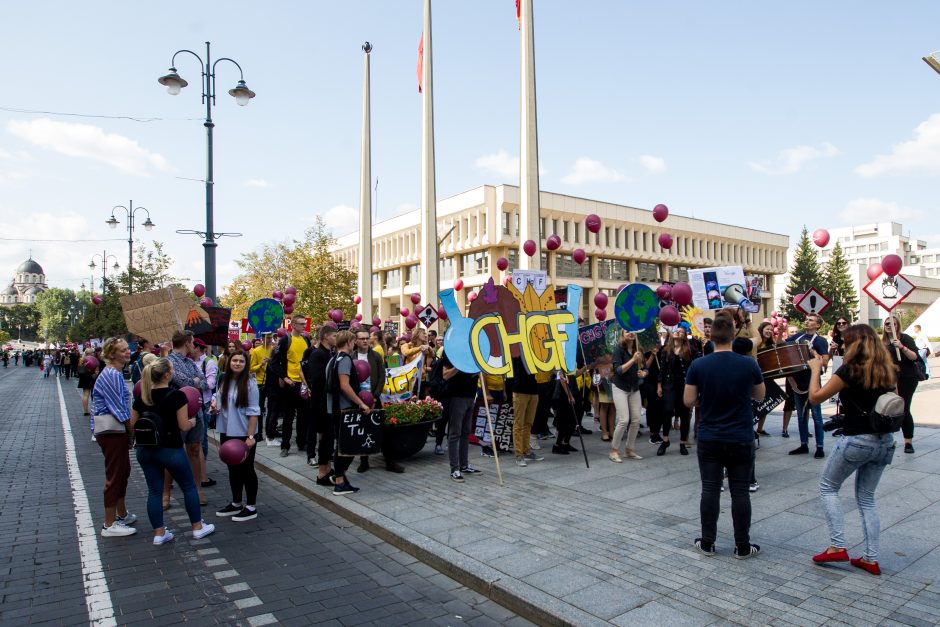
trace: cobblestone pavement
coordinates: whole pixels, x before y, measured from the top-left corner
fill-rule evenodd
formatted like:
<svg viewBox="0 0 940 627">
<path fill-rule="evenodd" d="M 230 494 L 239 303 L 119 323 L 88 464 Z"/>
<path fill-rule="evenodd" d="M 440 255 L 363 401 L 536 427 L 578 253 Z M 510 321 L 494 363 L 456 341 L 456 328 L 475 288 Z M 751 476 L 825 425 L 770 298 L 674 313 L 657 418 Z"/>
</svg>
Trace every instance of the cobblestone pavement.
<svg viewBox="0 0 940 627">
<path fill-rule="evenodd" d="M 140 517 L 137 535 L 126 538 L 101 538 L 103 466 L 100 450 L 91 440 L 74 381 L 60 380 L 82 485 L 87 493 L 87 507 L 74 500 L 56 380 L 40 378 L 38 368 L 11 368 L 0 373 L 0 509 L 0 624 L 89 624 L 90 608 L 99 625 L 129 624 L 334 625 L 525 625 L 529 622 L 314 503 L 294 490 L 261 476 L 258 519 L 241 524 L 215 517 L 214 511 L 229 502 L 226 469 L 211 454 L 210 474 L 220 483 L 204 491 L 209 501 L 203 516 L 218 526 L 215 534 L 201 540 L 192 540 L 178 490 L 167 523 L 178 534 L 170 545 L 153 547 L 145 509 L 146 485 L 135 459 L 127 499 L 129 509 Z M 81 546 L 75 518 L 85 515 L 94 521 L 83 530 Z"/>
<path fill-rule="evenodd" d="M 353 476 L 362 491 L 350 499 L 333 499 L 311 481 L 313 475 L 296 453 L 285 459 L 262 447 L 260 463 L 277 477 L 447 573 L 540 622 L 635 625 L 790 624 L 931 625 L 940 623 L 940 537 L 935 530 L 940 510 L 940 429 L 917 427 L 913 456 L 899 451 L 877 490 L 882 526 L 880 562 L 885 574 L 876 578 L 850 566 L 815 567 L 809 557 L 827 546 L 828 534 L 818 499 L 818 480 L 824 461 L 786 454 L 799 443 L 795 419 L 789 428 L 794 437 L 781 439 L 781 413 L 772 413 L 756 459 L 760 490 L 753 495 L 752 540 L 763 547 L 757 559 L 733 560 L 729 493 L 723 493 L 717 557 L 703 557 L 690 544 L 699 533 L 699 479 L 695 453 L 680 457 L 676 444 L 661 458 L 642 435 L 637 448 L 644 460 L 610 464 L 598 430 L 584 438 L 592 467 L 586 470 L 582 454 L 552 455 L 547 441 L 540 452 L 548 458 L 521 469 L 503 457 L 504 488 L 498 486 L 493 459 L 479 457 L 479 449 L 471 446 L 472 462 L 485 472 L 457 485 L 449 479 L 446 458 L 434 456 L 432 443 L 406 463 L 405 475 L 384 472 L 380 459 L 366 475 Z M 850 480 L 842 491 L 851 555 L 859 555 L 862 535 Z M 940 402 L 940 385 L 933 379 L 922 387 L 920 403 L 936 408 Z M 830 451 L 836 439 L 826 436 L 826 451 Z"/>
</svg>

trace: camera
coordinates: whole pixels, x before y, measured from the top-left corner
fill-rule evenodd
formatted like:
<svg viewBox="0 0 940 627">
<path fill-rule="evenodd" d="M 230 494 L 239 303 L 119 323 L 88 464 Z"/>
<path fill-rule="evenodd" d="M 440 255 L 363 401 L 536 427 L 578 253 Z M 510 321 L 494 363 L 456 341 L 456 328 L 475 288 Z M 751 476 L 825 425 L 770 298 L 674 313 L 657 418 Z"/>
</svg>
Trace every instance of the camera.
<svg viewBox="0 0 940 627">
<path fill-rule="evenodd" d="M 840 414 L 836 414 L 830 419 L 824 422 L 823 429 L 826 433 L 834 430 L 844 428 L 844 416 Z"/>
</svg>

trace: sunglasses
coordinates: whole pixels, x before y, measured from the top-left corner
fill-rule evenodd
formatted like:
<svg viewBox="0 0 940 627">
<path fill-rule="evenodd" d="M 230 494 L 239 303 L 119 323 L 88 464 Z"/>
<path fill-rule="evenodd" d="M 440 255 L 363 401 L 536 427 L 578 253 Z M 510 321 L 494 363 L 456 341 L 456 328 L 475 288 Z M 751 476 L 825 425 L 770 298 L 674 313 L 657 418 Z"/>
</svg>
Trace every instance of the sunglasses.
<svg viewBox="0 0 940 627">
<path fill-rule="evenodd" d="M 836 324 L 836 326 L 848 326 L 848 322 L 844 321 L 838 321 Z"/>
</svg>

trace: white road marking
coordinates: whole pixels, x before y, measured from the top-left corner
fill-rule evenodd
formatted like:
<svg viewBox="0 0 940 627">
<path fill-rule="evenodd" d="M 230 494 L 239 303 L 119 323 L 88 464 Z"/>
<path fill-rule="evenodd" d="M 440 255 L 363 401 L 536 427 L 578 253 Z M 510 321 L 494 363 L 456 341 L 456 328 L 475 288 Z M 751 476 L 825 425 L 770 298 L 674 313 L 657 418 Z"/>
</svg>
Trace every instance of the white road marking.
<svg viewBox="0 0 940 627">
<path fill-rule="evenodd" d="M 98 546 L 97 526 L 93 519 L 77 458 L 76 449 L 60 381 L 56 378 L 66 455 L 66 460 L 73 499 L 88 617 L 91 624 L 100 627 L 116 626 L 116 622 L 107 580 L 104 574 Z"/>
</svg>

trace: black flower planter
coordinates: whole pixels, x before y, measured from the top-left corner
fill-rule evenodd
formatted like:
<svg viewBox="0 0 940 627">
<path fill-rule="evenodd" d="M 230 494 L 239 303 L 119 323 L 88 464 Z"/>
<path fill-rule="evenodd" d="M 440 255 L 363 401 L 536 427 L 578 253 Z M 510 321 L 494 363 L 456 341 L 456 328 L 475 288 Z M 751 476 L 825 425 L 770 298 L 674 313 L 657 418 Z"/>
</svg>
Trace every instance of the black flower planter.
<svg viewBox="0 0 940 627">
<path fill-rule="evenodd" d="M 391 460 L 403 460 L 412 456 L 422 450 L 426 443 L 429 433 L 434 421 L 430 421 L 412 424 L 398 425 L 383 424 L 381 449 L 384 456 Z"/>
</svg>

